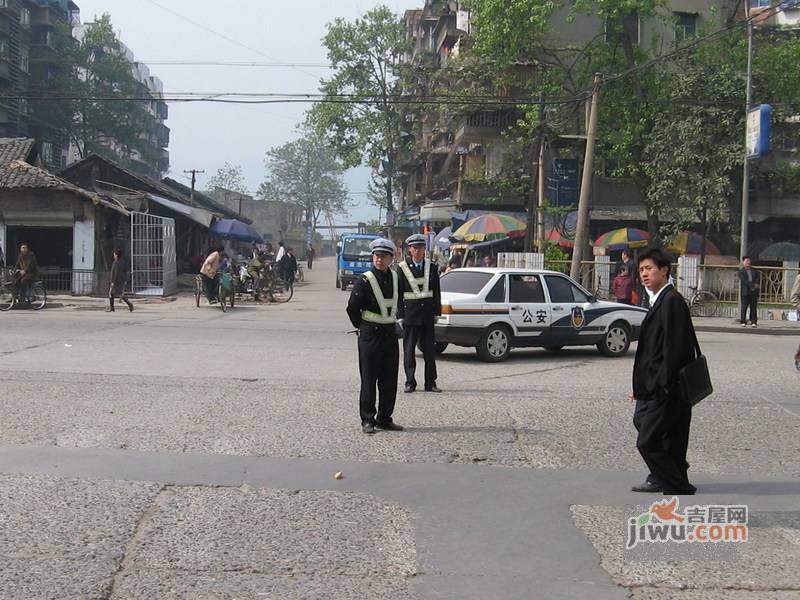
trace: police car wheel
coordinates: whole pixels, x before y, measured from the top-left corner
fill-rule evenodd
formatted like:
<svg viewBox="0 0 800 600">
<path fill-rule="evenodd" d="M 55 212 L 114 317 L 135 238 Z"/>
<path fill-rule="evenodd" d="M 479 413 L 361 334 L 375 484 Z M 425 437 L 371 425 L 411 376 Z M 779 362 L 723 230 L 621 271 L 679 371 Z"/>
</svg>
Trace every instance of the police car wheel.
<svg viewBox="0 0 800 600">
<path fill-rule="evenodd" d="M 500 362 L 507 359 L 511 350 L 511 335 L 509 330 L 505 326 L 499 325 L 495 325 L 488 328 L 480 340 L 476 349 L 479 356 L 482 360 L 492 362 Z"/>
<path fill-rule="evenodd" d="M 613 357 L 618 357 L 626 354 L 630 345 L 630 328 L 624 323 L 620 322 L 616 322 L 611 325 L 601 341 L 597 343 L 598 350 L 606 356 Z"/>
</svg>

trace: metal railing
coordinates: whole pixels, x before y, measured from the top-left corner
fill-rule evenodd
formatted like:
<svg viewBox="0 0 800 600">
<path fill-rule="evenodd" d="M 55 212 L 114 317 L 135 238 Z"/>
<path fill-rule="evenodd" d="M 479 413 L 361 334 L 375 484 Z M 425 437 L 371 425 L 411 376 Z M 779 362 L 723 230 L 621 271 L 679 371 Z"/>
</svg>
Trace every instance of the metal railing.
<svg viewBox="0 0 800 600">
<path fill-rule="evenodd" d="M 713 266 L 705 265 L 700 267 L 700 280 L 702 289 L 714 293 L 721 302 L 738 303 L 740 299 L 740 280 L 738 276 L 739 265 L 723 266 Z M 775 304 L 780 305 L 788 303 L 791 286 L 798 271 L 781 267 L 753 267 L 761 276 L 761 285 L 759 295 L 759 302 L 763 304 Z"/>
<path fill-rule="evenodd" d="M 110 284 L 110 273 L 87 270 L 61 269 L 44 267 L 39 270 L 39 279 L 49 294 L 61 294 L 79 296 L 91 296 L 104 297 L 108 295 Z M 14 267 L 3 268 L 0 274 L 0 281 L 5 282 L 12 281 L 14 276 Z"/>
</svg>

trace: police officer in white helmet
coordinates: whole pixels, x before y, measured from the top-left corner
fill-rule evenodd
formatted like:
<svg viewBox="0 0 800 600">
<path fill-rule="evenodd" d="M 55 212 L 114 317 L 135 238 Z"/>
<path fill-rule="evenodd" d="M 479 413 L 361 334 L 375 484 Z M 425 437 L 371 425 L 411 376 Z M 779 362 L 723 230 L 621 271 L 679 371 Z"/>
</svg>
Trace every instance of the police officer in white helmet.
<svg viewBox="0 0 800 600">
<path fill-rule="evenodd" d="M 392 417 L 396 400 L 399 359 L 399 348 L 397 334 L 397 315 L 399 295 L 398 274 L 390 269 L 396 249 L 394 243 L 387 239 L 379 238 L 370 243 L 373 261 L 373 268 L 358 278 L 353 287 L 347 308 L 347 313 L 354 327 L 358 329 L 359 366 L 361 379 L 360 404 L 360 414 L 363 433 L 374 435 L 376 428 L 393 431 L 401 431 L 403 427 L 393 422 Z M 378 407 L 376 412 L 376 384 L 377 390 Z"/>
<path fill-rule="evenodd" d="M 426 392 L 442 392 L 436 384 L 437 374 L 435 359 L 434 325 L 441 312 L 441 296 L 438 266 L 426 257 L 426 237 L 421 234 L 413 234 L 405 240 L 410 254 L 398 267 L 401 297 L 398 314 L 405 332 L 404 341 L 404 367 L 406 378 L 404 393 L 412 393 L 417 389 L 416 372 L 416 350 L 418 344 L 424 357 L 424 388 Z"/>
</svg>

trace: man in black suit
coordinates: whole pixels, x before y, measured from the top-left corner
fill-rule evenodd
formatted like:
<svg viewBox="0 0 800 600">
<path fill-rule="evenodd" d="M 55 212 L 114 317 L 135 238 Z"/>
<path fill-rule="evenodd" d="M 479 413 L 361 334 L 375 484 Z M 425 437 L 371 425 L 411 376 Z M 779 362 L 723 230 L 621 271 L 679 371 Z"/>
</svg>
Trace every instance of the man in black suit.
<svg viewBox="0 0 800 600">
<path fill-rule="evenodd" d="M 691 418 L 691 406 L 679 391 L 678 378 L 680 370 L 695 359 L 693 324 L 685 300 L 669 282 L 670 260 L 660 248 L 649 248 L 640 255 L 638 264 L 641 282 L 653 294 L 651 308 L 643 323 L 638 343 L 633 372 L 633 393 L 631 397 L 636 403 L 633 421 L 638 432 L 637 448 L 651 472 L 644 483 L 632 488 L 635 492 L 661 492 L 667 495 L 694 494 L 697 489 L 689 483 L 687 475 L 688 464 L 686 458 Z"/>
<path fill-rule="evenodd" d="M 739 269 L 738 274 L 740 281 L 740 289 L 741 303 L 740 322 L 742 327 L 746 327 L 747 323 L 747 311 L 749 307 L 750 319 L 753 328 L 756 328 L 758 319 L 757 309 L 761 280 L 760 273 L 752 268 L 750 256 L 744 256 L 742 260 L 742 268 Z"/>
<path fill-rule="evenodd" d="M 435 348 L 434 325 L 441 312 L 441 295 L 438 265 L 425 258 L 426 238 L 421 234 L 415 234 L 405 240 L 409 250 L 409 257 L 398 266 L 401 296 L 398 313 L 403 325 L 404 333 L 404 365 L 406 376 L 405 393 L 413 393 L 417 386 L 415 375 L 416 367 L 416 347 L 418 342 L 422 350 L 425 365 L 424 388 L 427 392 L 442 392 L 436 385 L 437 375 L 435 360 Z"/>
</svg>

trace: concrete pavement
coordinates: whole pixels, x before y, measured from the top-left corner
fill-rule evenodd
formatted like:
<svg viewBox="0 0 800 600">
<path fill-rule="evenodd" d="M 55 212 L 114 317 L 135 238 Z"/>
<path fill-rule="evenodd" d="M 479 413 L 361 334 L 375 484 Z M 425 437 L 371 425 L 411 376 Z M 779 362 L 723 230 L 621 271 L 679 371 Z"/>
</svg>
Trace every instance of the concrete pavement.
<svg viewBox="0 0 800 600">
<path fill-rule="evenodd" d="M 646 577 L 620 557 L 624 507 L 643 500 L 627 490 L 644 475 L 634 445 L 627 394 L 632 359 L 606 360 L 593 349 L 571 349 L 555 355 L 537 350 L 517 352 L 501 366 L 478 363 L 471 349 L 448 349 L 439 364 L 444 395 L 400 394 L 396 416 L 408 431 L 361 436 L 357 424 L 355 341 L 342 311 L 347 295 L 334 289 L 331 262 L 321 261 L 306 277 L 310 280 L 287 306 L 239 306 L 227 314 L 184 300 L 112 314 L 68 309 L 1 315 L 0 492 L 7 515 L 0 523 L 0 553 L 15 560 L 0 562 L 0 587 L 6 597 L 177 598 L 545 598 L 600 597 L 716 598 L 731 586 L 752 597 L 777 598 L 800 590 L 793 570 L 755 577 L 753 557 L 716 565 L 649 564 Z M 796 435 L 800 406 L 789 358 L 796 345 L 792 338 L 702 333 L 701 342 L 710 359 L 717 393 L 696 409 L 690 453 L 697 502 L 746 502 L 760 519 L 753 553 L 797 563 L 796 517 L 800 490 L 800 462 Z"/>
</svg>

